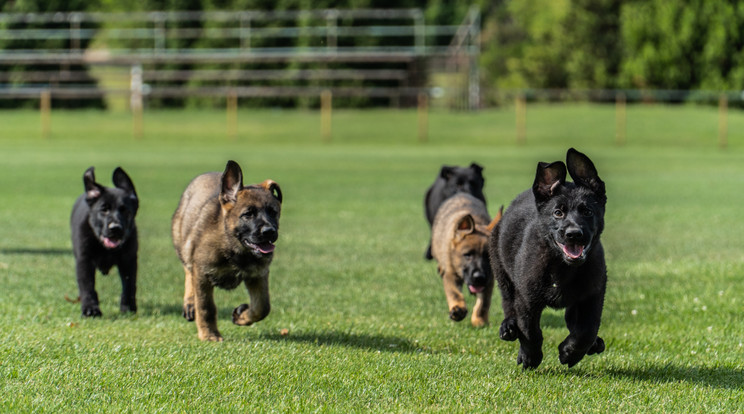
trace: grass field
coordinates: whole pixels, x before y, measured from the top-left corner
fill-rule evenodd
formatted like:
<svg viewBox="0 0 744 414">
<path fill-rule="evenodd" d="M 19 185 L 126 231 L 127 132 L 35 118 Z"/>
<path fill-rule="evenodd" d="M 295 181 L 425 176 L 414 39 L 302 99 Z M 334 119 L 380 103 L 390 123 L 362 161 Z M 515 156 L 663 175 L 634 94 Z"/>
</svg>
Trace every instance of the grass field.
<svg viewBox="0 0 744 414">
<path fill-rule="evenodd" d="M 744 221 L 742 215 L 744 176 L 744 113 L 728 113 L 729 148 L 717 148 L 718 115 L 714 107 L 629 106 L 626 145 L 616 146 L 612 106 L 566 105 L 529 107 L 526 144 L 516 145 L 513 112 L 507 109 L 476 113 L 431 113 L 428 143 L 416 142 L 416 111 L 336 111 L 332 142 L 322 141 L 318 113 L 271 110 L 240 111 L 238 139 L 226 138 L 224 112 L 147 112 L 143 138 L 133 139 L 127 114 L 52 112 L 52 136 L 41 139 L 38 112 L 0 112 L 0 332 L 0 412 L 741 412 L 744 405 Z M 560 311 L 546 310 L 542 319 L 545 358 L 539 369 L 524 372 L 516 364 L 517 344 L 498 340 L 500 301 L 496 296 L 488 329 L 450 321 L 435 263 L 422 260 L 428 234 L 422 206 L 423 194 L 442 164 L 480 163 L 485 166 L 486 194 L 492 212 L 532 184 L 536 161 L 562 160 L 569 145 L 591 156 L 607 186 L 609 199 L 603 239 L 610 277 L 601 329 L 608 350 L 569 369 L 559 363 L 556 348 L 567 334 Z M 180 316 L 184 276 L 170 241 L 169 222 L 183 188 L 195 174 L 222 169 L 229 158 L 241 163 L 247 184 L 273 178 L 283 187 L 284 199 L 280 236 L 271 273 L 272 312 L 266 320 L 247 328 L 230 324 L 230 311 L 248 298 L 243 288 L 215 293 L 224 343 L 200 343 L 194 326 Z M 82 190 L 82 173 L 95 164 L 98 181 L 110 186 L 112 169 L 120 164 L 134 180 L 142 203 L 137 218 L 140 234 L 138 315 L 118 314 L 119 275 L 96 276 L 103 318 L 81 319 L 79 305 L 64 300 L 77 295 L 68 223 L 71 206 Z"/>
</svg>

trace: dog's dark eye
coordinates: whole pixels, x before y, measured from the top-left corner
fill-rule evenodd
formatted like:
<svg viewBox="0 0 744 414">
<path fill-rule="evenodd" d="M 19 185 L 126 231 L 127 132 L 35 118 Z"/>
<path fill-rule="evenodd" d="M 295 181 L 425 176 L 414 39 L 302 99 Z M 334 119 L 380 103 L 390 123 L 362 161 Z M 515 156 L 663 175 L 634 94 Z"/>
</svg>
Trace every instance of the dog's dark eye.
<svg viewBox="0 0 744 414">
<path fill-rule="evenodd" d="M 100 210 L 103 213 L 107 213 L 111 210 L 111 206 L 109 204 L 105 203 L 101 205 Z"/>
<path fill-rule="evenodd" d="M 255 207 L 251 207 L 249 208 L 243 212 L 242 217 L 248 218 L 252 218 L 256 215 L 257 211 Z"/>
<path fill-rule="evenodd" d="M 594 214 L 592 210 L 586 207 L 585 207 L 580 210 L 582 215 L 585 217 L 590 217 Z"/>
<path fill-rule="evenodd" d="M 277 215 L 277 211 L 273 208 L 268 208 L 267 207 L 266 212 L 270 217 L 276 217 Z"/>
<path fill-rule="evenodd" d="M 473 251 L 466 251 L 463 256 L 467 258 L 472 258 L 475 254 L 475 252 Z"/>
<path fill-rule="evenodd" d="M 565 214 L 561 209 L 555 209 L 553 213 L 554 218 L 559 219 L 560 219 L 564 218 Z"/>
</svg>

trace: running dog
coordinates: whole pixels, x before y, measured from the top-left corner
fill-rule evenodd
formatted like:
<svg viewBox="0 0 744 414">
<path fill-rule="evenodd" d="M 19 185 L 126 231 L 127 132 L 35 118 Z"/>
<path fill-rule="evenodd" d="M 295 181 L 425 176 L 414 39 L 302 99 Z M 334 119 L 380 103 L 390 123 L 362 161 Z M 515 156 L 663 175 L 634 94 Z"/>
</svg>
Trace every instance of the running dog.
<svg viewBox="0 0 744 414">
<path fill-rule="evenodd" d="M 282 196 L 279 184 L 269 179 L 258 185 L 243 186 L 242 170 L 236 162 L 229 160 L 223 173 L 213 172 L 197 176 L 186 188 L 172 219 L 172 231 L 173 243 L 185 271 L 185 289 L 182 315 L 189 321 L 196 321 L 199 340 L 222 341 L 222 337 L 217 328 L 217 310 L 213 297 L 214 287 L 233 289 L 242 283 L 247 287 L 251 304 L 242 304 L 234 309 L 231 320 L 238 325 L 249 325 L 265 318 L 270 313 L 269 284 L 269 266 L 272 260 L 278 233 Z"/>
<path fill-rule="evenodd" d="M 567 151 L 566 162 L 538 163 L 533 188 L 520 194 L 511 204 L 489 237 L 489 250 L 492 270 L 501 292 L 504 317 L 499 333 L 501 339 L 508 341 L 519 340 L 520 346 L 517 361 L 525 369 L 538 367 L 543 359 L 542 346 L 543 338 L 540 326 L 540 317 L 546 305 L 556 309 L 565 308 L 565 319 L 570 335 L 558 346 L 560 363 L 573 367 L 585 356 L 604 352 L 605 343 L 598 335 L 605 293 L 607 276 L 603 247 L 599 239 L 603 231 L 606 200 L 605 184 L 599 177 L 595 166 L 587 156 L 572 148 Z M 573 179 L 573 183 L 566 181 L 567 169 Z"/>
<path fill-rule="evenodd" d="M 118 166 L 113 173 L 114 188 L 105 187 L 95 182 L 94 167 L 90 167 L 84 172 L 83 179 L 85 193 L 77 198 L 72 210 L 70 222 L 72 243 L 76 264 L 76 274 L 83 317 L 98 317 L 102 315 L 95 286 L 95 270 L 100 270 L 102 274 L 107 275 L 113 266 L 117 266 L 122 284 L 120 312 L 137 312 L 136 297 L 137 262 L 138 243 L 135 219 L 139 202 L 134 186 L 129 176 Z"/>
</svg>

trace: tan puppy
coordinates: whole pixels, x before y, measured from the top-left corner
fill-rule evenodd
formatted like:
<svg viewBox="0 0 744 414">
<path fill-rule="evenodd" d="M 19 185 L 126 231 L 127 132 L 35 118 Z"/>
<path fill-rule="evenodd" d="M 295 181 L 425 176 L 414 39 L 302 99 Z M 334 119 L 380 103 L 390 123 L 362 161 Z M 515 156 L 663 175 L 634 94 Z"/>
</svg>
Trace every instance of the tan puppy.
<svg viewBox="0 0 744 414">
<path fill-rule="evenodd" d="M 444 289 L 450 312 L 450 319 L 457 321 L 464 319 L 467 314 L 467 309 L 462 292 L 463 284 L 467 285 L 470 293 L 476 296 L 476 301 L 471 319 L 472 326 L 481 327 L 488 324 L 488 316 L 494 284 L 487 253 L 488 235 L 501 217 L 501 211 L 492 222 L 484 203 L 470 194 L 458 193 L 445 201 L 436 213 L 432 228 L 432 254 L 438 263 L 438 270 L 443 280 Z"/>
<path fill-rule="evenodd" d="M 217 310 L 213 297 L 213 288 L 233 289 L 244 282 L 250 297 L 250 305 L 242 304 L 233 310 L 232 321 L 238 325 L 249 325 L 265 318 L 270 312 L 269 287 L 269 266 L 273 257 L 274 243 L 277 239 L 282 196 L 279 184 L 269 179 L 258 185 L 243 186 L 241 167 L 233 161 L 228 161 L 225 171 L 221 174 L 217 172 L 203 174 L 195 178 L 185 190 L 172 220 L 172 234 L 174 246 L 184 267 L 185 275 L 185 290 L 183 308 L 183 316 L 190 321 L 196 320 L 200 340 L 223 341 L 222 337 L 217 328 Z"/>
</svg>

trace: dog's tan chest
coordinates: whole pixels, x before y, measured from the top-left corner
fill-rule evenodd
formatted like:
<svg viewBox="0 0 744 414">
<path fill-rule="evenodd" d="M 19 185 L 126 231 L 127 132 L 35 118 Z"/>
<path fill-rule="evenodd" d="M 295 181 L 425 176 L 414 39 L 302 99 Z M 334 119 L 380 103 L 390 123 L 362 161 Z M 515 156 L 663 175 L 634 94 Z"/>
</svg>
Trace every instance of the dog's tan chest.
<svg viewBox="0 0 744 414">
<path fill-rule="evenodd" d="M 225 289 L 234 289 L 243 282 L 264 277 L 268 272 L 268 265 L 250 265 L 241 267 L 229 262 L 225 262 L 218 265 L 211 266 L 203 268 L 203 273 L 206 279 L 210 281 L 212 285 Z"/>
</svg>

